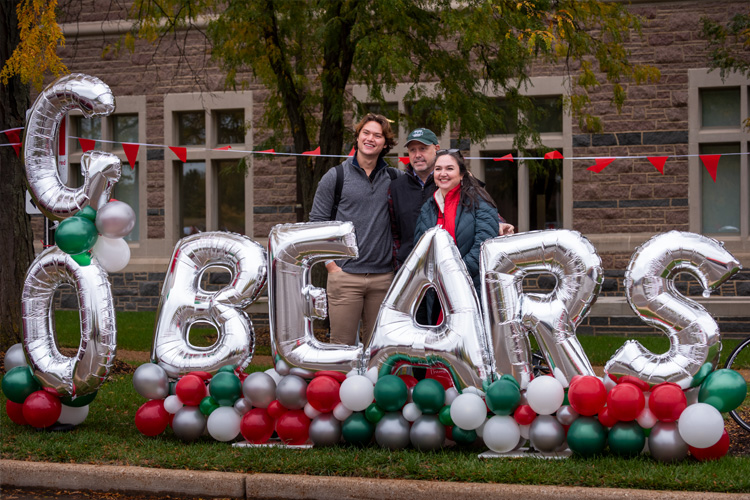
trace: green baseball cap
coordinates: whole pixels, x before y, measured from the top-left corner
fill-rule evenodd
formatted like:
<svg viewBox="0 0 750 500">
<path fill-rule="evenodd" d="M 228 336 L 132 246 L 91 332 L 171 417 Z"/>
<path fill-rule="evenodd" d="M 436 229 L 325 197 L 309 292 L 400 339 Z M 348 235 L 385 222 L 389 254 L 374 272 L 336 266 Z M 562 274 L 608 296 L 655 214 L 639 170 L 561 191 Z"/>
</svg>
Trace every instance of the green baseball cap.
<svg viewBox="0 0 750 500">
<path fill-rule="evenodd" d="M 426 128 L 418 128 L 411 132 L 408 136 L 405 143 L 407 146 L 409 142 L 413 141 L 417 141 L 423 144 L 428 145 L 438 145 L 438 139 L 434 132 Z"/>
</svg>

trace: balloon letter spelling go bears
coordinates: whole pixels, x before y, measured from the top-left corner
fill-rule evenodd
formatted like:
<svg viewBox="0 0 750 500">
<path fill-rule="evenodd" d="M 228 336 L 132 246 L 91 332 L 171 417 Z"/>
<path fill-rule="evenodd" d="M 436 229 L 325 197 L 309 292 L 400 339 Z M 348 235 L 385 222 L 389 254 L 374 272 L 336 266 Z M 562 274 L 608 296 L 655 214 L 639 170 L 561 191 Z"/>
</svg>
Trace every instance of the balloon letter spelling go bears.
<svg viewBox="0 0 750 500">
<path fill-rule="evenodd" d="M 700 384 L 701 380 L 693 380 L 699 371 L 707 373 L 716 368 L 721 348 L 719 326 L 703 306 L 683 296 L 675 288 L 673 278 L 680 273 L 689 273 L 699 280 L 706 295 L 738 272 L 741 267 L 738 261 L 715 239 L 692 233 L 673 231 L 653 237 L 638 248 L 632 257 L 625 275 L 626 291 L 628 302 L 633 310 L 644 322 L 665 332 L 670 340 L 670 348 L 666 353 L 659 355 L 651 353 L 635 340 L 628 340 L 605 365 L 605 372 L 615 375 L 633 375 L 650 384 L 674 382 L 684 389 Z M 712 363 L 707 372 L 699 370 L 706 363 Z"/>
<path fill-rule="evenodd" d="M 566 386 L 574 375 L 594 375 L 592 367 L 575 334 L 576 328 L 588 313 L 601 288 L 602 276 L 601 260 L 592 244 L 578 232 L 567 230 L 537 231 L 511 236 L 499 237 L 486 241 L 482 247 L 480 268 L 483 278 L 483 303 L 486 313 L 486 327 L 491 334 L 495 360 L 499 373 L 511 373 L 524 389 L 532 378 L 528 332 L 533 333 L 556 378 Z M 525 275 L 551 272 L 557 279 L 556 286 L 549 294 L 523 293 L 522 284 Z"/>
<path fill-rule="evenodd" d="M 164 283 L 161 295 L 151 356 L 153 362 L 158 363 L 173 379 L 193 371 L 204 371 L 214 374 L 224 365 L 233 364 L 243 370 L 251 362 L 254 346 L 254 334 L 252 323 L 243 310 L 257 299 L 266 284 L 266 252 L 259 244 L 244 236 L 225 232 L 205 232 L 183 238 L 176 245 Z M 201 289 L 200 283 L 204 272 L 211 268 L 222 268 L 232 273 L 229 284 L 215 293 Z M 189 339 L 190 327 L 196 323 L 210 324 L 218 331 L 218 338 L 212 346 L 200 347 L 193 345 Z"/>
<path fill-rule="evenodd" d="M 436 227 L 427 231 L 417 243 L 396 276 L 381 307 L 368 350 L 369 356 L 368 368 L 376 368 L 380 376 L 388 374 L 401 363 L 416 365 L 426 365 L 448 369 L 452 376 L 455 386 L 460 390 L 470 386 L 483 387 L 483 382 L 491 380 L 493 368 L 480 307 L 475 288 L 451 236 L 447 231 Z M 418 324 L 415 319 L 415 312 L 428 287 L 434 287 L 443 309 L 444 319 L 439 326 L 426 326 Z"/>
</svg>

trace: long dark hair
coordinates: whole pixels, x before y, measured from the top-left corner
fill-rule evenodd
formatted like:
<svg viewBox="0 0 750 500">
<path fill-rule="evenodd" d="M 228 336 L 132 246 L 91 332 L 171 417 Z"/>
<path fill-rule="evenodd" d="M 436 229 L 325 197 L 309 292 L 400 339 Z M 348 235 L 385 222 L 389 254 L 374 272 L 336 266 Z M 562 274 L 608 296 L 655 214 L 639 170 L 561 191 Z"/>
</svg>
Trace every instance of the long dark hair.
<svg viewBox="0 0 750 500">
<path fill-rule="evenodd" d="M 449 156 L 454 159 L 459 167 L 459 170 L 462 177 L 461 182 L 460 199 L 461 205 L 470 210 L 477 204 L 480 198 L 495 208 L 498 207 L 492 198 L 475 177 L 467 170 L 464 159 L 460 151 L 456 149 L 444 149 L 438 151 L 432 163 L 433 171 L 437 159 L 441 156 Z"/>
</svg>

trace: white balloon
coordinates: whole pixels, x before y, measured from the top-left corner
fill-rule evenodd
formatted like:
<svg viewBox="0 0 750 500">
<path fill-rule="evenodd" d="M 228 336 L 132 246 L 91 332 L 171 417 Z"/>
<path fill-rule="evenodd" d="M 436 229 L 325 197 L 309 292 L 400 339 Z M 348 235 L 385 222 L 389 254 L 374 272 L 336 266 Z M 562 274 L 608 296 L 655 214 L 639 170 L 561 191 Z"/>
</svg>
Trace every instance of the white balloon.
<svg viewBox="0 0 750 500">
<path fill-rule="evenodd" d="M 207 431 L 215 440 L 224 442 L 233 440 L 238 436 L 240 432 L 241 417 L 233 407 L 220 407 L 214 410 L 209 416 L 207 420 Z"/>
<path fill-rule="evenodd" d="M 276 383 L 277 385 L 280 381 L 284 377 L 278 373 L 274 368 L 270 368 L 264 372 L 272 377 Z"/>
<path fill-rule="evenodd" d="M 526 425 L 520 425 L 519 428 L 520 433 L 521 437 L 525 439 L 529 439 L 530 437 L 530 424 Z"/>
<path fill-rule="evenodd" d="M 444 404 L 447 405 L 451 405 L 455 399 L 459 394 L 457 389 L 455 387 L 451 387 L 445 390 L 445 400 Z"/>
<path fill-rule="evenodd" d="M 339 403 L 334 409 L 332 413 L 337 420 L 341 422 L 345 421 L 353 412 L 342 403 Z"/>
<path fill-rule="evenodd" d="M 714 406 L 704 403 L 696 403 L 689 406 L 683 411 L 678 420 L 678 431 L 683 440 L 690 446 L 697 448 L 706 448 L 712 446 L 717 443 L 723 434 L 724 428 L 724 421 L 720 412 Z"/>
<path fill-rule="evenodd" d="M 485 420 L 475 431 L 478 437 L 481 438 L 483 437 L 484 429 L 488 420 Z"/>
<path fill-rule="evenodd" d="M 130 259 L 130 249 L 126 241 L 121 238 L 108 238 L 104 236 L 99 236 L 94 246 L 91 251 L 93 256 L 97 259 L 102 268 L 111 273 L 118 272 L 126 267 Z"/>
<path fill-rule="evenodd" d="M 518 444 L 521 437 L 521 433 L 518 425 L 512 416 L 505 416 L 495 415 L 487 421 L 484 427 L 483 438 L 485 445 L 493 451 L 499 453 L 504 453 L 513 450 Z"/>
<path fill-rule="evenodd" d="M 607 393 L 618 384 L 607 375 L 606 374 L 602 377 L 601 377 L 604 386 L 607 392 Z"/>
<path fill-rule="evenodd" d="M 304 411 L 305 415 L 312 420 L 313 419 L 323 413 L 316 409 L 315 409 L 309 402 L 305 404 Z"/>
<path fill-rule="evenodd" d="M 482 425 L 486 419 L 487 409 L 484 400 L 475 394 L 465 392 L 455 398 L 450 407 L 450 415 L 455 425 L 466 430 L 472 430 L 476 429 Z"/>
<path fill-rule="evenodd" d="M 171 395 L 164 399 L 164 408 L 169 414 L 174 414 L 178 411 L 184 406 L 182 402 L 177 395 Z"/>
<path fill-rule="evenodd" d="M 415 403 L 411 402 L 406 404 L 402 409 L 402 413 L 405 419 L 410 422 L 414 422 L 422 415 L 422 411 L 419 409 Z"/>
<path fill-rule="evenodd" d="M 373 384 L 377 383 L 378 378 L 379 374 L 377 367 L 372 367 L 366 371 L 365 376 L 370 380 L 371 380 Z"/>
<path fill-rule="evenodd" d="M 72 407 L 64 405 L 61 405 L 61 413 L 58 422 L 62 424 L 78 425 L 85 420 L 89 412 L 89 404 L 81 407 Z"/>
<path fill-rule="evenodd" d="M 537 414 L 544 415 L 550 415 L 556 412 L 563 402 L 565 395 L 563 386 L 557 379 L 547 376 L 540 376 L 532 380 L 529 384 L 526 393 L 529 405 Z"/>
<path fill-rule="evenodd" d="M 636 420 L 639 426 L 645 429 L 649 429 L 653 427 L 656 423 L 657 419 L 651 410 L 646 406 L 640 413 L 636 418 Z"/>
<path fill-rule="evenodd" d="M 368 377 L 359 375 L 355 375 L 344 380 L 340 389 L 340 395 L 341 403 L 345 405 L 350 411 L 363 411 L 374 401 L 374 385 Z"/>
</svg>

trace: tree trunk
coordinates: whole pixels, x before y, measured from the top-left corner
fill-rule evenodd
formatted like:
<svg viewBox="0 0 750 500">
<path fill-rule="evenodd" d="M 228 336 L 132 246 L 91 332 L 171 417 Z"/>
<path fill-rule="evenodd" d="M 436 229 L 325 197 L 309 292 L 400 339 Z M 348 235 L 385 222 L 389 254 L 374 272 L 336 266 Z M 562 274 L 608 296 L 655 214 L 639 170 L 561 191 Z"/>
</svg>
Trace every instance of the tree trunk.
<svg viewBox="0 0 750 500">
<path fill-rule="evenodd" d="M 4 351 L 12 345 L 22 340 L 21 316 L 21 296 L 24 279 L 34 255 L 30 218 L 25 211 L 25 188 L 22 159 L 17 157 L 13 147 L 0 147 L 0 198 L 4 206 L 3 215 L 0 219 L 0 351 Z M 0 93 L 0 131 L 23 126 L 25 122 L 25 113 L 30 104 L 29 87 L 22 84 L 18 77 L 13 77 Z M 16 11 L 19 0 L 0 1 L 0 32 L 4 38 L 0 43 L 0 62 L 3 66 L 19 42 L 18 21 Z"/>
</svg>

